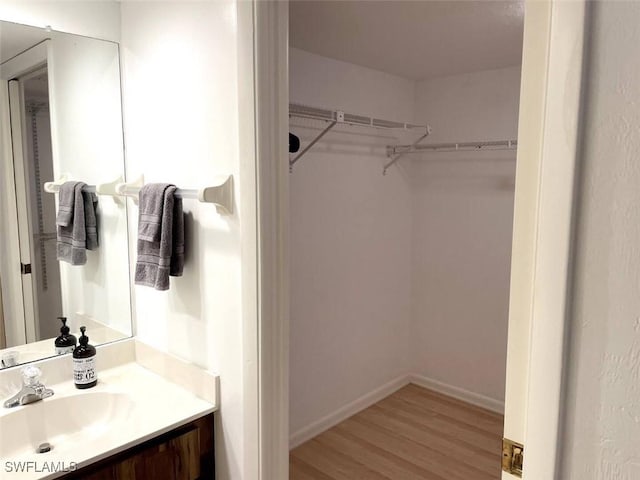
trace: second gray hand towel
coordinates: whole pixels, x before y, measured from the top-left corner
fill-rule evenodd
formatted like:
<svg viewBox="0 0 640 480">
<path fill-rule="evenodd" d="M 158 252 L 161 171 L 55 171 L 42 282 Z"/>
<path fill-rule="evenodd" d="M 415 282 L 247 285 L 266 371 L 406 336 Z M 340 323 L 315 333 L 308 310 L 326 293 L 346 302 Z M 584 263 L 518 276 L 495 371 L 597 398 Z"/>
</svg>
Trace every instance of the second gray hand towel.
<svg viewBox="0 0 640 480">
<path fill-rule="evenodd" d="M 98 198 L 96 194 L 91 192 L 82 192 L 84 206 L 85 222 L 86 244 L 86 250 L 93 250 L 97 249 L 99 245 L 97 223 L 97 208 Z"/>
<path fill-rule="evenodd" d="M 173 218 L 173 237 L 171 257 L 170 268 L 170 276 L 182 276 L 184 265 L 184 256 L 185 252 L 184 243 L 184 218 L 182 202 L 181 198 L 174 197 Z"/>
<path fill-rule="evenodd" d="M 176 276 L 182 275 L 182 267 L 184 260 L 184 235 L 182 201 L 173 197 L 176 190 L 175 185 L 167 184 L 148 184 L 142 187 L 139 196 L 139 220 L 137 250 L 138 254 L 135 273 L 135 284 L 149 286 L 159 290 L 169 290 L 169 275 Z"/>
</svg>

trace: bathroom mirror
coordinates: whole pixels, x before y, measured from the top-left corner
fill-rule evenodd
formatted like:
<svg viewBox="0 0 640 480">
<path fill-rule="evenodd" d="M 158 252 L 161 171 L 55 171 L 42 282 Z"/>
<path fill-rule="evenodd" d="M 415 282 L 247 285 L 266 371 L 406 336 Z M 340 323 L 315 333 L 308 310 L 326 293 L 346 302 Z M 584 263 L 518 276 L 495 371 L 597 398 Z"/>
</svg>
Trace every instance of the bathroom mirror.
<svg viewBox="0 0 640 480">
<path fill-rule="evenodd" d="M 124 166 L 119 50 L 117 43 L 7 22 L 0 22 L 0 151 L 2 164 L 0 170 L 0 227 L 2 231 L 0 257 L 0 368 L 56 355 L 54 340 L 60 333 L 61 323 L 56 317 L 65 316 L 72 334 L 79 336 L 79 327 L 84 324 L 93 345 L 105 343 L 132 335 L 126 203 L 122 199 L 98 194 L 94 205 L 98 246 L 86 252 L 86 262 L 74 265 L 57 259 L 59 238 L 56 217 L 60 204 L 59 193 L 49 193 L 57 187 L 45 187 L 45 183 L 59 180 L 81 181 L 93 186 L 124 179 Z M 89 207 L 85 199 L 85 220 L 80 222 L 77 208 L 73 217 L 73 234 L 68 240 L 76 249 L 81 235 L 91 230 Z"/>
</svg>

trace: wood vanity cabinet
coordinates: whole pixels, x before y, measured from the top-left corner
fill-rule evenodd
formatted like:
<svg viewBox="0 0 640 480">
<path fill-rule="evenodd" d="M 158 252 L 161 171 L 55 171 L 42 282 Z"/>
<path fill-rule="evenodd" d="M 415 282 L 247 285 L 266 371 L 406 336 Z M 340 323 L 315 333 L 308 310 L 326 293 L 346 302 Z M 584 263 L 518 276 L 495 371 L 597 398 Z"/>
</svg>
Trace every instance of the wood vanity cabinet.
<svg viewBox="0 0 640 480">
<path fill-rule="evenodd" d="M 66 475 L 63 479 L 104 480 L 215 480 L 214 433 L 214 415 L 210 414 L 186 425 L 130 449 Z"/>
</svg>

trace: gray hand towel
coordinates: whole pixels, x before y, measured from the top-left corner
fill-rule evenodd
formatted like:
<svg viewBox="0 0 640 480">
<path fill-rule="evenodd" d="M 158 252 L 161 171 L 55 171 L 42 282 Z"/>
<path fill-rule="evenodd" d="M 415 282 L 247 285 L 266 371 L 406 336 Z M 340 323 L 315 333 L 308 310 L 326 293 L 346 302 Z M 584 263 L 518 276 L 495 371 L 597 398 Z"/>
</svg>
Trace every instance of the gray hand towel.
<svg viewBox="0 0 640 480">
<path fill-rule="evenodd" d="M 56 220 L 56 225 L 64 227 L 67 227 L 71 225 L 73 219 L 73 215 L 75 192 L 75 187 L 79 182 L 68 181 L 62 184 L 59 190 L 59 205 Z"/>
<path fill-rule="evenodd" d="M 163 215 L 163 209 L 165 194 L 165 190 L 171 185 L 167 184 L 158 183 L 144 185 L 141 189 L 139 195 L 139 212 L 138 239 L 150 242 L 159 242 L 160 240 Z"/>
<path fill-rule="evenodd" d="M 97 224 L 97 207 L 98 199 L 97 195 L 91 192 L 86 192 L 82 192 L 84 206 L 85 220 L 86 244 L 86 250 L 94 250 L 99 247 Z"/>
<path fill-rule="evenodd" d="M 169 275 L 176 276 L 182 276 L 184 261 L 184 223 L 181 199 L 174 199 L 176 186 L 168 184 L 148 184 L 142 187 L 139 196 L 139 221 L 137 246 L 138 254 L 135 273 L 135 284 L 149 286 L 161 291 L 169 289 Z"/>
<path fill-rule="evenodd" d="M 60 188 L 58 213 L 56 218 L 57 228 L 57 259 L 75 265 L 85 265 L 87 260 L 86 249 L 95 250 L 98 246 L 96 206 L 98 200 L 96 194 L 81 191 L 86 184 L 82 182 L 65 182 Z"/>
<path fill-rule="evenodd" d="M 183 199 L 174 197 L 173 216 L 173 234 L 172 249 L 170 267 L 170 276 L 182 276 L 183 272 L 185 258 L 184 235 L 184 218 L 182 200 Z"/>
<path fill-rule="evenodd" d="M 57 259 L 67 262 L 73 265 L 84 265 L 86 262 L 86 236 L 84 206 L 84 201 L 82 193 L 82 189 L 85 185 L 83 182 L 67 182 L 61 186 L 60 192 L 70 183 L 73 183 L 73 195 L 65 195 L 64 202 L 72 202 L 65 205 L 62 216 L 65 221 L 69 210 L 71 213 L 71 220 L 68 225 L 62 225 L 58 224 L 57 231 Z M 59 198 L 59 217 L 63 199 Z"/>
</svg>

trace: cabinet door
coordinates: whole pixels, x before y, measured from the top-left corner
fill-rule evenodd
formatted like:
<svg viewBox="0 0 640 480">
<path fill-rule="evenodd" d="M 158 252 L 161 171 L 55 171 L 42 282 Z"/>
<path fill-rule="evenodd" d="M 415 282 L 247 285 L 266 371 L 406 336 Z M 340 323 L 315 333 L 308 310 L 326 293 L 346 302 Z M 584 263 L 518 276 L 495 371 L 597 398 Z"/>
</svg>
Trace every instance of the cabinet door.
<svg viewBox="0 0 640 480">
<path fill-rule="evenodd" d="M 158 445 L 149 448 L 113 466 L 113 470 L 116 479 L 139 480 L 151 479 L 158 480 L 197 480 L 200 476 L 200 457 L 199 430 L 195 428 L 189 431 Z"/>
<path fill-rule="evenodd" d="M 82 473 L 82 476 L 75 475 L 69 477 L 72 479 L 81 478 L 84 480 L 117 480 L 115 476 L 114 470 L 112 466 L 109 466 L 96 471 L 89 473 Z"/>
</svg>

